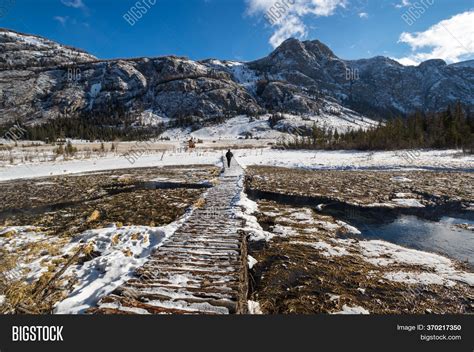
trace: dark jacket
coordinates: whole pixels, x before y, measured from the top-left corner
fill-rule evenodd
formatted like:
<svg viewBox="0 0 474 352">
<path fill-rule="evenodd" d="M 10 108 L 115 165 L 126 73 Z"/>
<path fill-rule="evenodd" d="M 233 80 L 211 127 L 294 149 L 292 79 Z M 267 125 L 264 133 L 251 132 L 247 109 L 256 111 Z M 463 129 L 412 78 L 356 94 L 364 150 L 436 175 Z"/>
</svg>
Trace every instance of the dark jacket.
<svg viewBox="0 0 474 352">
<path fill-rule="evenodd" d="M 229 151 L 226 153 L 226 157 L 228 160 L 232 159 L 233 155 L 233 153 Z"/>
</svg>

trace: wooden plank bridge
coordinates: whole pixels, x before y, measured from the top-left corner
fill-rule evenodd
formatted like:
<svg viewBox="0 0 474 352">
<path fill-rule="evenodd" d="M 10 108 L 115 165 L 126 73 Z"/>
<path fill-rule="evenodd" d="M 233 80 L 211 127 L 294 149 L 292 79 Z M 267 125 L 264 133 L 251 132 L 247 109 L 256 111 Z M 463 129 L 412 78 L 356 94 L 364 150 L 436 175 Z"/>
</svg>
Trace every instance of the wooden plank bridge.
<svg viewBox="0 0 474 352">
<path fill-rule="evenodd" d="M 247 247 L 244 233 L 240 230 L 243 220 L 236 218 L 237 204 L 242 188 L 243 169 L 234 160 L 233 165 L 222 172 L 217 185 L 207 191 L 204 204 L 201 208 L 195 209 L 186 221 L 167 241 L 152 254 L 146 264 L 137 271 L 134 277 L 122 285 L 109 295 L 102 298 L 92 312 L 96 314 L 243 314 L 247 312 Z"/>
</svg>

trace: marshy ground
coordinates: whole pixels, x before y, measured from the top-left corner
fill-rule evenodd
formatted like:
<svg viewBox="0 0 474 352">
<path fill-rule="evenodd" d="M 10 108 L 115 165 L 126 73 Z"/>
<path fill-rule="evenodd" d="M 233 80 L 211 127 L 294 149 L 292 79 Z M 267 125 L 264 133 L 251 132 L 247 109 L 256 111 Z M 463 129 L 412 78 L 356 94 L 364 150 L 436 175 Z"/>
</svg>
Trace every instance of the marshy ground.
<svg viewBox="0 0 474 352">
<path fill-rule="evenodd" d="M 89 230 L 111 227 L 143 226 L 154 228 L 166 225 L 182 217 L 199 199 L 220 172 L 215 166 L 197 166 L 153 168 L 110 171 L 97 173 L 4 182 L 0 186 L 3 201 L 0 206 L 0 266 L 2 274 L 0 278 L 0 296 L 4 296 L 8 303 L 0 306 L 2 310 L 12 311 L 20 305 L 25 306 L 26 312 L 49 312 L 54 302 L 61 298 L 68 289 L 63 282 L 55 283 L 56 288 L 50 288 L 47 301 L 41 297 L 44 304 L 39 304 L 39 293 L 58 271 L 72 260 L 75 262 L 86 261 L 97 255 L 86 250 L 77 258 L 72 258 L 74 251 L 65 254 L 63 249 L 77 236 Z"/>
<path fill-rule="evenodd" d="M 314 171 L 273 167 L 254 166 L 247 169 L 249 188 L 261 191 L 272 192 L 288 195 L 318 198 L 343 202 L 349 204 L 364 206 L 377 206 L 396 207 L 404 204 L 401 200 L 405 199 L 414 200 L 425 206 L 442 204 L 450 202 L 460 202 L 468 205 L 474 201 L 474 174 L 466 172 L 414 171 Z"/>
<path fill-rule="evenodd" d="M 248 170 L 247 191 L 258 204 L 257 220 L 268 236 L 267 240 L 251 241 L 249 245 L 249 254 L 258 261 L 251 270 L 251 299 L 260 303 L 263 313 L 274 314 L 297 313 L 301 314 L 361 312 L 378 314 L 391 313 L 438 313 L 474 313 L 474 286 L 472 270 L 465 265 L 431 253 L 424 253 L 401 247 L 382 241 L 366 241 L 356 229 L 344 222 L 355 216 L 363 216 L 380 209 L 382 218 L 389 211 L 396 212 L 397 206 L 411 212 L 410 204 L 416 204 L 417 211 L 454 204 L 456 211 L 470 211 L 474 198 L 472 190 L 473 177 L 470 173 L 400 172 L 392 171 L 380 172 L 310 171 L 265 167 L 252 167 Z M 319 203 L 336 205 L 332 212 L 326 212 Z M 411 200 L 402 203 L 399 199 Z"/>
<path fill-rule="evenodd" d="M 436 218 L 448 213 L 473 214 L 473 173 L 425 171 L 314 171 L 260 166 L 247 168 L 246 191 L 250 198 L 257 202 L 258 210 L 254 215 L 267 236 L 267 240 L 249 241 L 249 255 L 257 260 L 250 271 L 250 300 L 257 301 L 264 313 L 301 313 L 306 314 L 329 313 L 474 313 L 474 274 L 466 264 L 435 254 L 416 251 L 383 241 L 368 241 L 351 224 L 352 218 L 363 222 L 378 221 L 391 222 L 400 213 Z M 5 301 L 0 306 L 1 313 L 50 313 L 55 302 L 63 300 L 78 282 L 73 272 L 68 271 L 55 280 L 55 275 L 72 264 L 80 266 L 101 258 L 95 247 L 104 244 L 131 257 L 141 253 L 140 260 L 146 259 L 151 233 L 157 228 L 171 223 L 182 217 L 189 208 L 201 206 L 204 192 L 215 183 L 220 171 L 216 166 L 185 166 L 120 170 L 4 182 L 0 184 L 3 201 L 0 205 L 0 297 Z M 104 229 L 93 247 L 73 240 L 85 232 L 94 244 L 95 229 Z M 473 233 L 470 224 L 454 224 L 459 228 Z"/>
<path fill-rule="evenodd" d="M 57 235 L 65 235 L 113 223 L 128 225 L 158 226 L 170 223 L 183 215 L 187 207 L 195 201 L 205 189 L 205 181 L 210 182 L 219 172 L 217 168 L 200 166 L 193 167 L 173 167 L 121 170 L 88 174 L 15 181 L 0 183 L 0 191 L 4 200 L 0 206 L 0 226 L 31 226 L 45 227 Z M 202 188 L 192 186 L 202 184 Z"/>
</svg>

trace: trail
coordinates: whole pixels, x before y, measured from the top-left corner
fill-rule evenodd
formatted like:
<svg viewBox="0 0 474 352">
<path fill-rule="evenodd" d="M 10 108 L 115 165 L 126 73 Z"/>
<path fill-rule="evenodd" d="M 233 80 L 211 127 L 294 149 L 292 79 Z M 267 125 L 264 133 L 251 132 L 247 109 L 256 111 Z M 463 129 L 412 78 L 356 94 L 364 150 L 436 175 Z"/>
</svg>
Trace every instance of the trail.
<svg viewBox="0 0 474 352">
<path fill-rule="evenodd" d="M 185 223 L 159 248 L 151 256 L 149 261 L 137 271 L 135 277 L 123 284 L 108 296 L 102 298 L 92 312 L 98 314 L 229 314 L 247 313 L 247 254 L 244 234 L 238 229 L 242 227 L 242 220 L 235 217 L 237 205 L 242 188 L 240 180 L 245 172 L 234 159 L 231 168 L 226 168 L 218 179 L 218 184 L 206 193 L 204 206 L 194 210 Z"/>
</svg>

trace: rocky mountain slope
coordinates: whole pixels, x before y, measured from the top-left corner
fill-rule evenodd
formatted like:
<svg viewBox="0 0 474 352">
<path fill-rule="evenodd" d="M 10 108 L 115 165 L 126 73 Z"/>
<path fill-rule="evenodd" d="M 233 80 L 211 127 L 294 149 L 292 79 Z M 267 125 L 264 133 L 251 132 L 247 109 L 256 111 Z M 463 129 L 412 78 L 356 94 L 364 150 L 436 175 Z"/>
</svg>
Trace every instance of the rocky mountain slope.
<svg viewBox="0 0 474 352">
<path fill-rule="evenodd" d="M 0 28 L 0 70 L 15 70 L 50 67 L 52 68 L 59 65 L 74 64 L 80 62 L 88 62 L 98 60 L 95 57 L 81 50 L 75 48 L 64 46 L 44 38 L 32 35 L 28 35 Z"/>
<path fill-rule="evenodd" d="M 383 119 L 387 112 L 406 114 L 417 110 L 432 111 L 439 110 L 459 100 L 466 106 L 474 107 L 474 67 L 470 63 L 449 65 L 440 60 L 432 60 L 415 67 L 405 67 L 390 59 L 381 57 L 370 59 L 350 61 L 340 59 L 327 47 L 318 41 L 301 42 L 290 38 L 266 58 L 249 63 L 209 60 L 198 62 L 175 56 L 151 58 L 100 60 L 80 50 L 64 46 L 40 37 L 22 34 L 7 30 L 0 30 L 0 125 L 16 119 L 28 124 L 41 124 L 55 117 L 89 115 L 110 116 L 120 123 L 125 116 L 145 125 L 189 119 L 200 122 L 226 119 L 240 115 L 256 116 L 271 112 L 278 112 L 315 117 L 320 120 L 335 118 L 363 121 L 365 114 Z"/>
<path fill-rule="evenodd" d="M 381 56 L 369 59 L 353 60 L 344 60 L 339 58 L 325 45 L 318 41 L 301 42 L 295 39 L 289 39 L 267 57 L 249 64 L 250 68 L 264 74 L 269 80 L 264 89 L 263 97 L 267 90 L 272 91 L 278 88 L 290 91 L 295 87 L 335 98 L 342 104 L 362 113 L 381 116 L 389 112 L 396 114 L 406 114 L 416 111 L 439 111 L 458 101 L 469 107 L 474 107 L 474 66 L 471 61 L 451 65 L 447 65 L 443 60 L 429 60 L 417 66 L 404 66 L 391 59 Z"/>
</svg>

